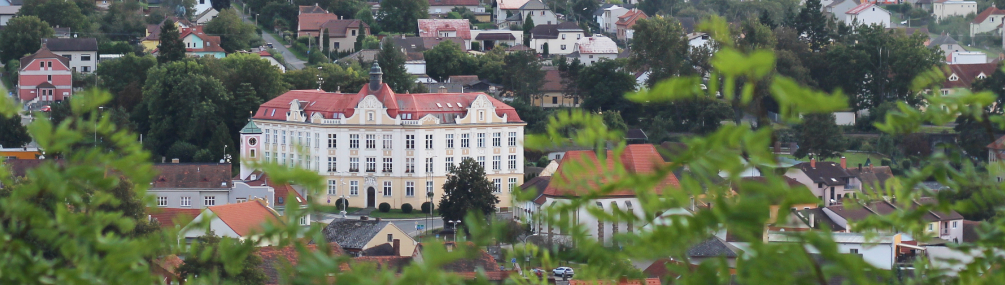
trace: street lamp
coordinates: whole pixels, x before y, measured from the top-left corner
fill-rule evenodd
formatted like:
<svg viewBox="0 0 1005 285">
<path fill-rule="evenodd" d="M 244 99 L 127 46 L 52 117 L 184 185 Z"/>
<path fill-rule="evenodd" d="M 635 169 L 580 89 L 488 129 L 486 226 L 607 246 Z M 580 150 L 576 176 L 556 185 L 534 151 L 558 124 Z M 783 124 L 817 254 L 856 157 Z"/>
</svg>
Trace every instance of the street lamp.
<svg viewBox="0 0 1005 285">
<path fill-rule="evenodd" d="M 457 231 L 456 224 L 459 224 L 463 222 L 459 220 L 453 221 L 455 220 L 448 220 L 447 223 L 450 223 L 454 232 L 454 240 L 455 242 L 457 241 L 456 234 L 457 236 Z"/>
<path fill-rule="evenodd" d="M 523 238 L 524 249 L 525 259 L 525 266 L 529 266 L 530 259 L 530 255 L 528 251 L 527 243 L 527 239 L 532 236 L 537 236 L 538 234 L 539 233 L 534 233 L 532 234 L 527 236 Z"/>
<path fill-rule="evenodd" d="M 344 176 L 340 175 L 340 179 L 339 180 L 341 185 L 340 188 L 340 198 L 342 199 L 343 203 L 343 207 L 340 213 L 341 214 L 343 219 L 345 219 L 347 214 L 347 199 L 344 193 L 345 184 L 344 180 Z"/>
</svg>

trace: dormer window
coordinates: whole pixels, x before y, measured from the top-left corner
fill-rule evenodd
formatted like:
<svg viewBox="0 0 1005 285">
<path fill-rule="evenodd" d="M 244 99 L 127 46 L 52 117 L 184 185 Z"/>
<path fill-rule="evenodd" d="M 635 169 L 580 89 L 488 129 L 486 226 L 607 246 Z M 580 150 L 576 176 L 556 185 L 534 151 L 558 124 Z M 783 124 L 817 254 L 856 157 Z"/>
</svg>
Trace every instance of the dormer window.
<svg viewBox="0 0 1005 285">
<path fill-rule="evenodd" d="M 979 74 L 977 77 L 978 79 L 982 79 L 986 78 L 985 74 L 983 73 Z"/>
<path fill-rule="evenodd" d="M 960 79 L 956 76 L 958 75 L 952 74 L 949 78 L 950 81 L 957 81 Z"/>
</svg>

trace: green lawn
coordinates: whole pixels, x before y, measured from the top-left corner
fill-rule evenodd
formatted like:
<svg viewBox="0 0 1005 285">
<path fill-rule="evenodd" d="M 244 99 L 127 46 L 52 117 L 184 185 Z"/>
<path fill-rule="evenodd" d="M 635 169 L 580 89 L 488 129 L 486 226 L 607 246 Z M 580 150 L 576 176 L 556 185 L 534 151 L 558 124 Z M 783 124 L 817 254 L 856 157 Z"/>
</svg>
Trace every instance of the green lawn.
<svg viewBox="0 0 1005 285">
<path fill-rule="evenodd" d="M 847 159 L 847 167 L 851 168 L 853 167 L 857 167 L 858 164 L 862 164 L 864 166 L 867 159 L 871 158 L 871 162 L 876 166 L 879 166 L 881 159 L 885 157 L 879 154 L 863 153 L 856 153 L 848 152 L 844 154 Z M 840 158 L 834 158 L 826 160 L 827 161 L 840 162 Z M 795 159 L 792 155 L 782 155 L 781 156 Z M 809 157 L 801 159 L 799 160 L 803 161 L 809 161 Z"/>
</svg>

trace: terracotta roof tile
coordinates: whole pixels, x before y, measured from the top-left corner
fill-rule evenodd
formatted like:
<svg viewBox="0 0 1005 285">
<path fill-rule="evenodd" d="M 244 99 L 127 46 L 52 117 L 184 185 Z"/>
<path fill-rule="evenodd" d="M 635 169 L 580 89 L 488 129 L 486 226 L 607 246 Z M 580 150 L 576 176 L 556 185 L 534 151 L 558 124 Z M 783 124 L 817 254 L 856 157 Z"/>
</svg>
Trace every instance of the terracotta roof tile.
<svg viewBox="0 0 1005 285">
<path fill-rule="evenodd" d="M 172 228 L 176 225 L 174 221 L 190 221 L 201 213 L 203 209 L 181 208 L 148 208 L 146 212 L 150 215 L 151 219 L 158 221 L 162 228 Z"/>
<path fill-rule="evenodd" d="M 992 15 L 1005 15 L 1005 10 L 1002 10 L 992 6 L 983 11 L 976 16 L 972 22 L 972 23 L 976 24 L 983 23 L 986 19 Z"/>
<path fill-rule="evenodd" d="M 456 37 L 466 40 L 471 40 L 470 23 L 468 19 L 418 19 L 419 36 L 424 38 L 429 37 L 439 37 L 439 31 L 452 31 L 456 32 Z"/>
<path fill-rule="evenodd" d="M 509 10 L 518 9 L 530 1 L 528 0 L 496 0 L 497 4 L 499 8 L 500 9 L 505 10 Z"/>
<path fill-rule="evenodd" d="M 867 2 L 859 5 L 847 11 L 846 14 L 854 15 L 866 10 L 871 7 L 876 6 L 872 3 Z"/>
<path fill-rule="evenodd" d="M 160 174 L 153 179 L 151 188 L 230 188 L 232 185 L 231 164 L 201 163 L 162 163 L 160 164 L 154 164 L 154 168 Z"/>
<path fill-rule="evenodd" d="M 642 11 L 637 9 L 633 9 L 623 15 L 618 17 L 618 21 L 615 24 L 618 26 L 625 26 L 629 28 L 633 26 L 639 19 L 645 19 L 649 17 Z"/>
<path fill-rule="evenodd" d="M 257 254 L 262 257 L 263 261 L 261 267 L 270 280 L 265 284 L 278 284 L 280 280 L 280 269 L 284 266 L 284 262 L 288 262 L 292 266 L 296 266 L 299 262 L 299 253 L 293 245 L 282 247 L 276 247 L 272 246 L 259 248 Z M 345 254 L 337 243 L 330 243 L 331 254 L 334 256 L 343 255 Z M 309 252 L 317 251 L 317 244 L 304 245 Z M 340 271 L 343 271 L 344 268 L 340 266 Z"/>
<path fill-rule="evenodd" d="M 980 221 L 974 221 L 964 220 L 962 227 L 963 227 L 962 242 L 976 242 L 979 238 L 978 229 L 981 223 Z"/>
<path fill-rule="evenodd" d="M 309 32 L 314 32 L 313 36 L 318 36 L 317 32 L 320 31 L 321 25 L 329 21 L 334 20 L 339 20 L 339 17 L 337 15 L 329 13 L 308 13 L 306 14 L 300 14 L 298 17 L 298 36 L 302 36 L 307 34 Z"/>
<path fill-rule="evenodd" d="M 365 30 L 369 28 L 368 24 L 357 19 L 345 19 L 343 20 L 330 20 L 320 25 L 320 28 L 327 29 L 330 37 L 339 38 L 344 38 L 348 35 L 347 31 L 351 28 L 358 29 L 362 23 Z M 366 31 L 357 31 L 358 34 L 362 34 Z"/>
<path fill-rule="evenodd" d="M 985 77 L 989 77 L 998 70 L 999 66 L 997 62 L 992 63 L 972 64 L 947 64 L 945 74 L 946 78 L 943 84 L 942 88 L 961 88 L 970 89 L 973 82 L 983 75 Z M 957 80 L 950 80 L 953 76 L 954 74 Z"/>
<path fill-rule="evenodd" d="M 247 202 L 214 206 L 207 208 L 214 213 L 236 233 L 241 236 L 246 236 L 250 234 L 254 231 L 260 230 L 262 225 L 270 221 L 277 223 L 283 223 L 278 217 L 278 214 L 258 200 L 254 200 Z"/>
<path fill-rule="evenodd" d="M 561 92 L 564 90 L 564 86 L 562 83 L 562 79 L 560 71 L 556 69 L 545 69 L 545 75 L 544 82 L 541 87 L 539 91 L 546 92 Z"/>
<path fill-rule="evenodd" d="M 617 178 L 614 159 L 618 159 L 626 172 L 637 174 L 651 174 L 658 168 L 667 164 L 659 154 L 654 146 L 650 144 L 627 145 L 619 157 L 615 157 L 613 151 L 608 151 L 606 161 L 600 163 L 594 151 L 567 151 L 558 168 L 545 191 L 544 195 L 552 197 L 558 197 L 570 195 L 575 196 L 586 194 L 593 189 L 569 188 L 575 186 L 579 186 L 578 182 L 587 181 L 594 186 L 598 183 L 604 183 L 608 177 Z M 679 183 L 675 175 L 668 172 L 663 181 L 652 190 L 657 194 L 661 193 L 669 187 L 678 187 Z M 635 196 L 634 189 L 617 189 L 606 195 L 611 196 Z M 583 166 L 586 169 L 575 169 Z M 574 170 L 568 170 L 571 166 Z M 587 165 L 594 165 L 594 168 Z"/>
<path fill-rule="evenodd" d="M 64 64 L 69 69 L 69 59 L 55 54 L 47 48 L 47 44 L 43 43 L 40 48 L 35 53 L 21 58 L 20 60 L 21 68 L 23 69 L 35 59 L 56 59 L 60 62 Z"/>
</svg>

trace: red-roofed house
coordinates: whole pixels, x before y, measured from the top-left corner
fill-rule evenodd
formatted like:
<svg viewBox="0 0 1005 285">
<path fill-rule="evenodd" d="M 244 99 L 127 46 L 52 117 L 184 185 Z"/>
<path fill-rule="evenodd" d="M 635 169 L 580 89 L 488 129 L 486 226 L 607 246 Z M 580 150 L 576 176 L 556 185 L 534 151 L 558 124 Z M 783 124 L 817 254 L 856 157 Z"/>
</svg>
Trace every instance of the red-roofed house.
<svg viewBox="0 0 1005 285">
<path fill-rule="evenodd" d="M 500 23 L 505 22 L 508 16 L 507 14 L 513 15 L 520 14 L 520 8 L 531 0 L 494 0 L 493 5 L 495 23 Z M 536 24 L 543 24 L 543 22 L 539 23 L 535 21 Z"/>
<path fill-rule="evenodd" d="M 531 105 L 545 108 L 564 107 L 579 107 L 581 101 L 579 96 L 565 94 L 565 87 L 562 79 L 561 72 L 557 68 L 553 67 L 543 67 L 545 74 L 543 86 L 539 90 L 541 95 L 531 97 Z"/>
<path fill-rule="evenodd" d="M 625 40 L 632 39 L 634 34 L 633 25 L 640 19 L 645 19 L 649 17 L 642 11 L 637 9 L 633 9 L 618 18 L 618 20 L 615 24 L 617 28 L 617 38 L 620 40 Z"/>
<path fill-rule="evenodd" d="M 1000 68 L 998 61 L 992 63 L 970 64 L 948 64 L 945 68 L 946 79 L 943 84 L 940 91 L 942 95 L 950 95 L 955 93 L 955 90 L 960 88 L 969 90 L 974 82 L 990 76 Z"/>
<path fill-rule="evenodd" d="M 221 46 L 221 41 L 220 36 L 209 36 L 203 32 L 203 26 L 194 26 L 191 28 L 182 28 L 180 31 L 180 36 L 186 47 L 186 55 L 199 57 L 206 56 L 212 56 L 218 58 L 223 58 L 226 56 L 225 51 Z"/>
<path fill-rule="evenodd" d="M 511 203 L 510 190 L 521 184 L 523 179 L 523 132 L 525 124 L 512 107 L 484 93 L 416 93 L 396 94 L 383 81 L 381 68 L 375 64 L 370 71 L 370 82 L 357 93 L 335 93 L 318 90 L 292 90 L 261 105 L 252 118 L 255 131 L 242 132 L 241 159 L 256 159 L 314 170 L 327 179 L 328 190 L 320 197 L 306 197 L 333 205 L 344 194 L 352 207 L 374 207 L 385 202 L 397 209 L 406 202 L 418 209 L 426 199 L 426 192 L 434 192 L 434 201 L 439 200 L 448 169 L 467 157 L 484 164 L 488 178 L 495 185 L 501 208 L 508 209 Z"/>
<path fill-rule="evenodd" d="M 279 224 L 284 220 L 279 218 L 279 214 L 267 206 L 265 200 L 254 200 L 247 202 L 217 206 L 211 206 L 204 210 L 193 220 L 185 234 L 186 239 L 193 239 L 209 233 L 203 228 L 196 227 L 195 225 L 203 220 L 211 217 L 210 226 L 209 230 L 218 236 L 236 238 L 242 240 L 249 238 L 261 232 L 265 224 L 271 222 Z M 268 245 L 266 241 L 264 245 Z"/>
<path fill-rule="evenodd" d="M 44 42 L 40 49 L 33 54 L 24 57 L 20 59 L 20 67 L 18 77 L 18 90 L 19 98 L 23 101 L 29 101 L 37 99 L 40 101 L 61 101 L 68 98 L 72 95 L 72 75 L 69 59 L 55 54 L 48 49 Z"/>
<path fill-rule="evenodd" d="M 343 20 L 331 20 L 324 23 L 320 26 L 320 29 L 328 31 L 329 39 L 329 47 L 332 51 L 347 52 L 354 50 L 354 46 L 358 36 L 364 36 L 369 35 L 369 26 L 365 23 L 357 19 L 347 19 Z"/>
<path fill-rule="evenodd" d="M 463 46 L 465 50 L 470 49 L 471 39 L 470 22 L 466 19 L 418 19 L 418 32 L 420 37 L 425 38 L 461 38 L 464 42 Z"/>
<path fill-rule="evenodd" d="M 970 36 L 973 37 L 977 34 L 982 33 L 1000 31 L 1002 25 L 1005 20 L 1005 10 L 999 9 L 993 6 L 979 13 L 970 24 Z"/>
<path fill-rule="evenodd" d="M 574 50 L 570 57 L 579 57 L 580 60 L 584 65 L 589 66 L 602 59 L 608 59 L 613 60 L 617 58 L 619 51 L 617 44 L 610 38 L 603 36 L 596 36 L 592 37 L 586 37 L 578 40 L 574 46 Z"/>
<path fill-rule="evenodd" d="M 331 13 L 303 13 L 298 16 L 298 28 L 297 26 L 298 37 L 304 36 L 321 37 L 321 26 L 329 21 L 335 20 L 339 20 L 339 16 Z"/>
<path fill-rule="evenodd" d="M 150 219 L 158 221 L 162 228 L 172 228 L 176 226 L 175 221 L 184 223 L 190 221 L 199 215 L 203 211 L 199 209 L 165 208 L 148 208 L 147 211 Z M 181 224 L 183 227 L 185 224 Z"/>
<path fill-rule="evenodd" d="M 879 25 L 885 28 L 890 28 L 891 15 L 890 12 L 872 3 L 865 2 L 847 11 L 840 19 L 846 24 L 863 25 Z"/>
<path fill-rule="evenodd" d="M 570 198 L 595 194 L 601 185 L 615 180 L 628 174 L 644 175 L 653 173 L 661 167 L 666 167 L 668 163 L 663 160 L 655 146 L 648 144 L 628 144 L 620 155 L 608 150 L 605 159 L 601 161 L 595 152 L 590 150 L 575 150 L 566 152 L 557 170 L 538 199 L 543 197 L 542 209 L 546 212 L 548 207 L 569 203 Z M 597 219 L 588 211 L 588 207 L 601 209 L 608 212 L 618 209 L 626 210 L 634 213 L 638 216 L 644 216 L 635 191 L 644 191 L 659 194 L 681 186 L 673 172 L 667 172 L 663 180 L 651 189 L 614 189 L 593 199 L 585 206 L 572 213 L 570 217 L 563 217 L 586 227 L 588 233 L 600 242 L 609 245 L 612 236 L 621 232 L 632 233 L 643 225 L 630 222 L 622 223 L 606 223 Z M 566 232 L 556 232 L 556 228 L 544 222 L 538 224 L 538 228 L 533 230 L 554 240 L 554 236 L 566 235 Z M 544 212 L 532 211 L 531 216 L 540 215 Z"/>
</svg>

